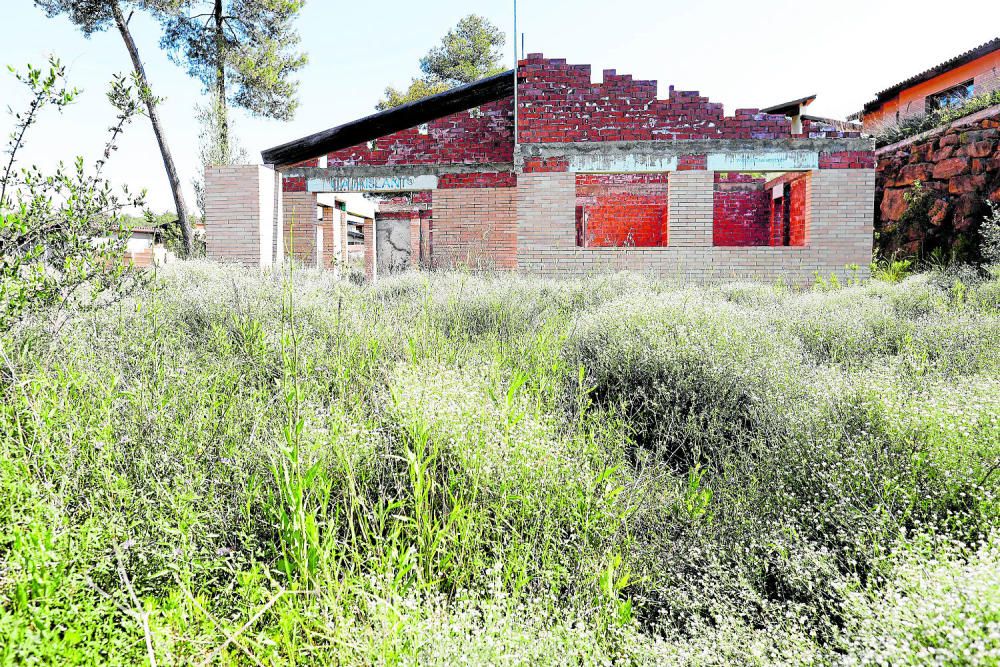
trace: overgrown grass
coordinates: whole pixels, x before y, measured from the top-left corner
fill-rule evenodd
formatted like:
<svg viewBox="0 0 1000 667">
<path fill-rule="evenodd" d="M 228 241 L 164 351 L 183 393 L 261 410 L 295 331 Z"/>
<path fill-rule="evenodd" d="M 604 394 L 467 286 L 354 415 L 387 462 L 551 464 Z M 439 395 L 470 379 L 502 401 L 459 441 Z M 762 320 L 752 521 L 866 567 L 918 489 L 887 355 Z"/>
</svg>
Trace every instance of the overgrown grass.
<svg viewBox="0 0 1000 667">
<path fill-rule="evenodd" d="M 1000 450 L 1000 280 L 936 274 L 807 293 L 750 283 L 704 288 L 673 286 L 630 273 L 558 282 L 509 275 L 413 274 L 383 279 L 375 289 L 336 281 L 328 273 L 296 272 L 293 280 L 192 261 L 163 270 L 149 288 L 111 309 L 53 322 L 41 316 L 0 337 L 0 656 L 5 664 L 870 664 L 987 664 L 998 660 L 1000 632 L 996 615 Z"/>
</svg>

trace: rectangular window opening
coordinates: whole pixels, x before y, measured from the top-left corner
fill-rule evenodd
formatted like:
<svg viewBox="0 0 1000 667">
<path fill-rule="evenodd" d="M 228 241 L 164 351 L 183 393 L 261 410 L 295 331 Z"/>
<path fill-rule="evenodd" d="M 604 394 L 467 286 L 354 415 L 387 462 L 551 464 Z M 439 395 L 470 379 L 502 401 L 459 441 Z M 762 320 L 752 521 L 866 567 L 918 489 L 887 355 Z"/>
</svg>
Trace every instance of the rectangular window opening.
<svg viewBox="0 0 1000 667">
<path fill-rule="evenodd" d="M 664 247 L 668 245 L 669 228 L 668 219 L 668 173 L 635 174 L 581 173 L 576 175 L 576 242 L 578 247 L 602 248 L 627 247 Z"/>
<path fill-rule="evenodd" d="M 713 196 L 713 245 L 722 247 L 777 246 L 804 246 L 806 239 L 806 187 L 808 172 L 717 172 L 714 179 Z"/>
<path fill-rule="evenodd" d="M 974 92 L 974 81 L 970 80 L 961 84 L 957 85 L 935 94 L 926 97 L 926 107 L 925 112 L 930 113 L 947 108 L 960 106 L 973 96 Z"/>
</svg>

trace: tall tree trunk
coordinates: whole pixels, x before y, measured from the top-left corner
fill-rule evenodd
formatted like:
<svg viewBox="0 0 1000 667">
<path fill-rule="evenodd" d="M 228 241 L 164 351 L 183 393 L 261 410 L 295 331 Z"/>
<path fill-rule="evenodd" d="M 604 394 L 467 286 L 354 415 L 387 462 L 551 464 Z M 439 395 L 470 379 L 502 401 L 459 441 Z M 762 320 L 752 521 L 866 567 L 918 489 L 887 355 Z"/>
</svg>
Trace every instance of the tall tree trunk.
<svg viewBox="0 0 1000 667">
<path fill-rule="evenodd" d="M 137 47 L 131 35 L 127 22 L 117 1 L 112 1 L 112 9 L 116 24 L 131 58 L 138 82 L 143 89 L 140 93 L 147 109 L 171 188 L 183 240 L 186 255 L 190 257 L 193 253 L 193 236 L 181 187 L 180 180 L 159 119 L 155 98 L 150 91 L 149 85 Z"/>
<path fill-rule="evenodd" d="M 215 0 L 214 15 L 216 33 L 215 37 L 216 59 L 216 87 L 217 109 L 219 128 L 219 146 L 221 154 L 228 163 L 231 157 L 230 152 L 227 102 L 226 89 L 224 19 L 222 0 Z"/>
</svg>

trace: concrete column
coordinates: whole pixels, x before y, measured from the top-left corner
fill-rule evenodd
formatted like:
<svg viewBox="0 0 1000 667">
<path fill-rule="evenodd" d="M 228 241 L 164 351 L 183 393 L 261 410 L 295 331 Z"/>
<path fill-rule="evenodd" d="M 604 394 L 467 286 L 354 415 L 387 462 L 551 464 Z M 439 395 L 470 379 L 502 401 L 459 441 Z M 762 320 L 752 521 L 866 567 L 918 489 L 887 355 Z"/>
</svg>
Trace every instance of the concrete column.
<svg viewBox="0 0 1000 667">
<path fill-rule="evenodd" d="M 433 265 L 433 260 L 431 247 L 431 222 L 429 218 L 420 218 L 420 251 L 421 263 L 424 268 L 431 268 Z"/>
<path fill-rule="evenodd" d="M 668 184 L 668 245 L 672 247 L 711 247 L 713 243 L 713 222 L 714 218 L 713 197 L 714 172 L 706 171 L 678 171 L 670 173 Z"/>
<path fill-rule="evenodd" d="M 274 266 L 279 268 L 283 266 L 284 262 L 284 214 L 283 191 L 283 175 L 276 170 L 273 177 L 274 197 L 273 230 L 274 228 L 271 254 Z"/>
<path fill-rule="evenodd" d="M 412 268 L 419 268 L 421 261 L 421 232 L 419 211 L 410 220 L 410 264 Z"/>
</svg>

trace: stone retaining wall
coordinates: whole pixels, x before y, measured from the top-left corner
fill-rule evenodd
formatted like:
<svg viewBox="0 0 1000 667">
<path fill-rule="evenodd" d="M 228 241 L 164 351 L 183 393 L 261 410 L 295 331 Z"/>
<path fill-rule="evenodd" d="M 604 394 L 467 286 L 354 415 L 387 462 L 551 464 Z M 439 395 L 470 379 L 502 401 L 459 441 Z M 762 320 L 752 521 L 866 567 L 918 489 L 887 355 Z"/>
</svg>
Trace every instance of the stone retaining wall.
<svg viewBox="0 0 1000 667">
<path fill-rule="evenodd" d="M 978 227 L 987 210 L 986 201 L 1000 202 L 1000 106 L 996 106 L 944 126 L 878 150 L 875 222 L 878 249 L 885 255 L 925 255 L 939 248 L 954 252 L 961 258 L 976 259 L 979 244 Z M 917 196 L 913 188 L 919 180 L 924 195 Z"/>
</svg>

